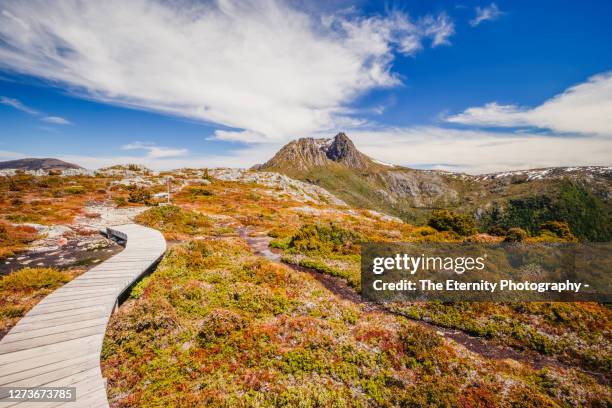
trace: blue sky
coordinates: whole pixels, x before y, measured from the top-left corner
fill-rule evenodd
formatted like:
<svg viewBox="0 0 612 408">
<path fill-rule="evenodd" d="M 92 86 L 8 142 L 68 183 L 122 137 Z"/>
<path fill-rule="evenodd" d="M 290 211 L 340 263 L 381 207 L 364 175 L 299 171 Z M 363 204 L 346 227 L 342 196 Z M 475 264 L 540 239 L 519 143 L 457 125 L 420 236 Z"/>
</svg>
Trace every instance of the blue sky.
<svg viewBox="0 0 612 408">
<path fill-rule="evenodd" d="M 313 2 L 160 1 L 56 2 L 0 0 L 0 160 L 24 157 L 60 157 L 91 168 L 124 162 L 139 162 L 154 168 L 221 166 L 246 167 L 265 160 L 287 141 L 303 136 L 328 137 L 345 130 L 362 150 L 378 160 L 421 168 L 435 168 L 473 173 L 548 166 L 611 165 L 612 149 L 612 5 L 608 2 L 495 2 L 479 1 Z"/>
</svg>

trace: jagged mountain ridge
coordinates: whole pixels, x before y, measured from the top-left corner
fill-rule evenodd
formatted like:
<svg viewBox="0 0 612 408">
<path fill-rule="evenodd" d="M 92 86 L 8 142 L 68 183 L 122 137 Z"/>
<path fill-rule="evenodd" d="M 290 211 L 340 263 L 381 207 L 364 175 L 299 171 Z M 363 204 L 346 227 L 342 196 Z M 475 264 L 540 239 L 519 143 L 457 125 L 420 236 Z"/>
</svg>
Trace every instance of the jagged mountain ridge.
<svg viewBox="0 0 612 408">
<path fill-rule="evenodd" d="M 270 160 L 259 167 L 260 170 L 276 171 L 336 190 L 345 184 L 344 194 L 359 193 L 350 189 L 362 181 L 368 183 L 380 199 L 394 203 L 400 198 L 409 197 L 415 206 L 423 207 L 432 206 L 438 200 L 448 203 L 456 199 L 458 192 L 449 186 L 445 179 L 449 176 L 443 172 L 417 170 L 389 165 L 376 161 L 359 151 L 345 133 L 340 133 L 332 139 L 322 139 L 304 138 L 293 141 L 286 145 Z M 329 184 L 326 181 L 325 173 L 335 174 Z M 338 185 L 332 185 L 331 181 L 338 182 Z M 366 201 L 373 200 L 369 196 Z"/>
<path fill-rule="evenodd" d="M 564 219 L 574 223 L 575 229 L 595 239 L 612 235 L 610 223 L 612 188 L 612 167 L 565 167 L 503 172 L 479 175 L 433 170 L 420 170 L 385 164 L 369 157 L 358 150 L 346 134 L 340 133 L 332 139 L 302 138 L 289 143 L 279 150 L 275 156 L 262 165 L 256 166 L 258 170 L 278 172 L 323 187 L 351 205 L 387 212 L 411 222 L 423 222 L 433 209 L 446 208 L 473 214 L 484 227 L 496 224 L 515 224 L 534 230 L 534 225 L 522 225 L 549 219 Z M 587 223 L 578 216 L 585 206 L 595 212 Z M 588 229 L 605 231 L 591 234 Z M 539 214 L 530 216 L 529 211 Z"/>
<path fill-rule="evenodd" d="M 326 139 L 304 138 L 296 140 L 286 145 L 270 160 L 258 168 L 262 169 L 292 167 L 298 170 L 306 171 L 311 167 L 330 165 L 332 162 L 342 164 L 350 168 L 359 169 L 366 169 L 374 164 L 370 158 L 358 151 L 351 140 L 344 133 L 340 133 L 332 139 Z"/>
<path fill-rule="evenodd" d="M 20 159 L 0 162 L 0 169 L 7 169 L 28 170 L 32 171 L 41 170 L 54 170 L 77 169 L 83 169 L 81 166 L 53 158 L 23 158 L 25 159 Z"/>
</svg>

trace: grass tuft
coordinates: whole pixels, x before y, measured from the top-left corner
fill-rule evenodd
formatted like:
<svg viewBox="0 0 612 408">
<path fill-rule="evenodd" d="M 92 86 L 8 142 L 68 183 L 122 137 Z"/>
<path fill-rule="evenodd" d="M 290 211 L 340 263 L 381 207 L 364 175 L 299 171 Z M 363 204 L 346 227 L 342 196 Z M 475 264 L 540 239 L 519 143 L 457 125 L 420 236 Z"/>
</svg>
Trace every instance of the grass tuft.
<svg viewBox="0 0 612 408">
<path fill-rule="evenodd" d="M 55 269 L 49 268 L 25 268 L 3 277 L 0 281 L 0 290 L 5 291 L 27 291 L 39 289 L 54 289 L 62 285 L 70 280 L 70 277 L 66 274 Z"/>
</svg>

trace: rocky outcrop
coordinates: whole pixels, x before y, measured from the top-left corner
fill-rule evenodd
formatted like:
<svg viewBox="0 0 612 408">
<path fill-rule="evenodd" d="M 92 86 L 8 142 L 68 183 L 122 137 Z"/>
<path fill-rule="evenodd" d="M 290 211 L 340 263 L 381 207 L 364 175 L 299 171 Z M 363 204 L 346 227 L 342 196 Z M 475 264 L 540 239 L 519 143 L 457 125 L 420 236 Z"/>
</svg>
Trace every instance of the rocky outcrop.
<svg viewBox="0 0 612 408">
<path fill-rule="evenodd" d="M 337 206 L 347 206 L 344 202 L 333 195 L 326 190 L 318 186 L 290 178 L 282 174 L 271 172 L 238 169 L 222 168 L 211 169 L 209 173 L 212 177 L 222 180 L 229 181 L 236 181 L 259 184 L 282 191 L 293 199 L 300 202 L 313 202 L 317 204 L 325 204 Z"/>
<path fill-rule="evenodd" d="M 286 145 L 270 160 L 262 165 L 255 166 L 254 169 L 264 171 L 273 169 L 277 170 L 290 169 L 294 171 L 306 171 L 314 167 L 320 167 L 329 165 L 333 163 L 337 163 L 353 169 L 365 169 L 378 166 L 369 157 L 358 151 L 351 140 L 347 137 L 345 133 L 340 133 L 331 139 L 327 139 L 303 138 L 293 141 Z"/>
<path fill-rule="evenodd" d="M 374 165 L 371 159 L 357 150 L 352 141 L 347 137 L 345 133 L 338 133 L 331 142 L 325 146 L 324 150 L 327 158 L 335 162 L 341 163 L 350 168 L 357 169 L 366 169 Z"/>
</svg>

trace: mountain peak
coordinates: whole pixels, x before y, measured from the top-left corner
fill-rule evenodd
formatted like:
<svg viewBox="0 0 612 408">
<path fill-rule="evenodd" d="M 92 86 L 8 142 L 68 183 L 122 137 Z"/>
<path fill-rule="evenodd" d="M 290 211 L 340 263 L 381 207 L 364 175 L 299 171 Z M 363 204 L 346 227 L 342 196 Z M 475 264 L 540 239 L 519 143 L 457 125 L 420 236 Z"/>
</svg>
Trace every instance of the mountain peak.
<svg viewBox="0 0 612 408">
<path fill-rule="evenodd" d="M 366 156 L 357 150 L 354 144 L 345 133 L 341 132 L 335 136 L 333 140 L 326 149 L 326 156 L 333 161 L 342 163 L 349 167 L 362 169 L 368 167 L 368 164 L 371 160 Z"/>
<path fill-rule="evenodd" d="M 292 141 L 279 150 L 275 156 L 267 162 L 257 168 L 263 170 L 271 169 L 304 171 L 314 167 L 341 164 L 347 167 L 355 169 L 364 169 L 370 167 L 374 164 L 370 158 L 358 151 L 354 144 L 345 133 L 340 132 L 333 138 L 303 138 Z"/>
<path fill-rule="evenodd" d="M 78 169 L 82 169 L 82 167 L 75 164 L 66 162 L 55 158 L 24 158 L 20 159 L 0 162 L 0 169 L 12 169 L 33 171 L 40 170 L 55 170 Z"/>
</svg>

